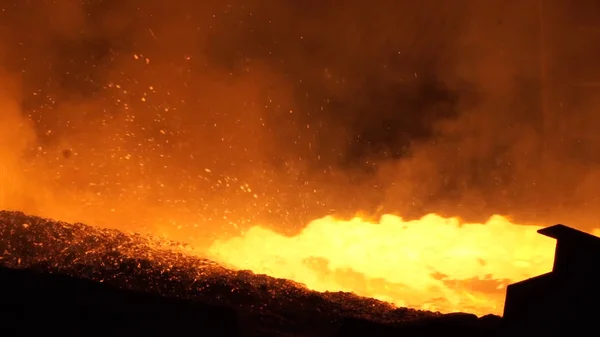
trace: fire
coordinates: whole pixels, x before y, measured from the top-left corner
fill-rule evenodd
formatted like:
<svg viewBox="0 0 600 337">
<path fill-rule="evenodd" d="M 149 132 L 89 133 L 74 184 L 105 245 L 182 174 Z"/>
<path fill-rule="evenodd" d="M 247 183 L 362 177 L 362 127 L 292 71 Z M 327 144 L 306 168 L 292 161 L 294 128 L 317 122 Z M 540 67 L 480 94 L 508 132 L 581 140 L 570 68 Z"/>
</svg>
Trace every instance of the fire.
<svg viewBox="0 0 600 337">
<path fill-rule="evenodd" d="M 352 81 L 337 80 L 328 67 L 325 87 L 333 86 L 329 96 L 322 93 L 325 101 L 311 111 L 297 96 L 313 97 L 318 88 L 298 96 L 294 88 L 301 80 L 282 73 L 269 67 L 244 61 L 243 76 L 221 71 L 219 66 L 208 72 L 209 57 L 187 51 L 190 40 L 181 48 L 169 48 L 180 39 L 171 24 L 166 31 L 150 30 L 148 49 L 163 41 L 158 50 L 116 56 L 115 63 L 106 73 L 101 92 L 88 100 L 59 102 L 60 91 L 21 92 L 8 85 L 13 76 L 0 77 L 0 207 L 63 220 L 162 236 L 194 246 L 189 254 L 203 254 L 226 266 L 293 280 L 319 291 L 346 291 L 391 302 L 395 305 L 446 312 L 501 313 L 507 284 L 550 271 L 555 242 L 536 233 L 538 226 L 518 224 L 502 216 L 492 215 L 486 223 L 464 223 L 459 219 L 430 214 L 413 221 L 389 213 L 374 221 L 358 217 L 347 221 L 331 216 L 313 220 L 293 237 L 276 231 L 284 226 L 274 214 L 320 214 L 351 211 L 361 206 L 413 198 L 413 189 L 395 189 L 384 196 L 386 186 L 399 186 L 412 178 L 420 191 L 425 176 L 442 173 L 436 166 L 447 158 L 429 162 L 429 156 L 415 158 L 406 176 L 395 173 L 396 165 L 384 166 L 379 176 L 361 185 L 354 183 L 354 167 L 333 168 L 353 136 L 315 119 L 313 124 L 289 117 L 329 110 L 330 96 L 336 97 L 338 90 L 347 90 L 346 97 L 355 96 Z M 518 146 L 529 158 L 518 166 L 506 159 L 507 166 L 519 167 L 515 174 L 527 167 L 534 146 Z M 466 132 L 465 142 L 483 143 L 489 140 L 472 139 L 471 124 L 463 131 L 444 124 L 451 132 Z M 22 96 L 38 107 L 23 111 Z M 489 148 L 476 146 L 473 150 L 475 160 Z M 483 188 L 466 201 L 476 202 Z M 448 175 L 462 167 L 445 167 Z M 494 118 L 482 124 L 495 127 Z M 286 225 L 300 225 L 293 217 Z M 341 106 L 345 109 L 355 102 L 349 101 Z M 33 55 L 40 54 L 36 45 Z M 369 171 L 376 166 L 369 162 Z"/>
<path fill-rule="evenodd" d="M 284 206 L 278 205 L 279 187 L 291 182 L 282 180 L 269 191 L 268 186 L 249 187 L 243 180 L 226 176 L 223 168 L 200 166 L 202 172 L 193 176 L 186 171 L 176 171 L 177 163 L 157 152 L 160 158 L 152 167 L 152 151 L 132 159 L 130 143 L 119 133 L 129 117 L 109 125 L 94 138 L 86 134 L 67 152 L 59 143 L 53 148 L 32 147 L 35 139 L 31 120 L 23 118 L 17 105 L 0 96 L 0 107 L 4 107 L 2 116 L 0 144 L 0 209 L 14 209 L 67 221 L 80 221 L 90 224 L 165 237 L 195 246 L 190 254 L 207 254 L 211 259 L 234 269 L 242 269 L 299 282 L 316 291 L 346 291 L 387 301 L 399 306 L 448 312 L 463 311 L 481 314 L 501 313 L 507 284 L 549 271 L 552 263 L 554 242 L 535 233 L 540 227 L 517 224 L 501 216 L 493 216 L 484 224 L 462 223 L 458 218 L 444 218 L 433 213 L 417 220 L 407 221 L 397 215 L 384 215 L 377 222 L 359 218 L 341 220 L 331 216 L 312 221 L 295 236 L 286 236 L 272 229 L 283 226 L 252 216 L 260 210 L 264 213 L 284 209 L 290 211 L 303 200 L 294 200 Z M 102 132 L 116 135 L 107 141 Z M 144 148 L 133 138 L 134 147 Z M 268 179 L 276 174 L 263 173 Z M 178 180 L 178 172 L 187 179 Z"/>
<path fill-rule="evenodd" d="M 509 219 L 495 215 L 483 224 L 462 223 L 459 218 L 446 218 L 433 214 L 409 221 L 395 215 L 384 215 L 376 222 L 357 217 L 348 221 L 329 216 L 314 220 L 294 236 L 286 236 L 273 229 L 282 227 L 272 223 L 243 227 L 235 233 L 230 234 L 209 225 L 211 231 L 220 233 L 217 239 L 203 240 L 200 230 L 204 221 L 199 213 L 182 215 L 184 208 L 154 208 L 142 202 L 126 199 L 131 193 L 126 190 L 114 201 L 100 194 L 89 195 L 82 191 L 72 194 L 59 194 L 54 187 L 51 194 L 45 190 L 49 185 L 37 182 L 33 173 L 19 169 L 25 166 L 22 159 L 14 156 L 14 143 L 0 145 L 0 208 L 17 209 L 67 221 L 81 221 L 103 227 L 108 226 L 126 231 L 138 231 L 157 236 L 162 236 L 186 243 L 193 247 L 188 254 L 202 254 L 227 267 L 250 270 L 256 273 L 293 280 L 317 291 L 345 291 L 390 302 L 398 306 L 447 312 L 462 311 L 483 314 L 502 312 L 505 289 L 508 284 L 547 272 L 551 269 L 555 241 L 537 234 L 536 230 L 542 227 L 513 223 Z M 145 223 L 150 227 L 130 227 L 123 222 L 132 218 Z M 230 220 L 223 219 L 224 229 Z M 118 204 L 122 210 L 113 210 Z M 214 170 L 204 169 L 209 174 Z"/>
<path fill-rule="evenodd" d="M 465 311 L 481 314 L 502 314 L 505 289 L 508 284 L 551 271 L 555 242 L 536 233 L 540 227 L 518 225 L 501 216 L 493 216 L 484 224 L 461 223 L 459 219 L 430 214 L 418 220 L 406 221 L 396 215 L 385 215 L 376 223 L 357 218 L 347 221 L 327 217 L 313 221 L 296 236 L 287 237 L 260 226 L 253 227 L 242 236 L 214 243 L 209 251 L 214 259 L 240 269 L 246 269 L 276 277 L 290 279 L 306 284 L 309 288 L 320 291 L 347 291 L 391 302 L 396 305 L 444 312 Z"/>
</svg>

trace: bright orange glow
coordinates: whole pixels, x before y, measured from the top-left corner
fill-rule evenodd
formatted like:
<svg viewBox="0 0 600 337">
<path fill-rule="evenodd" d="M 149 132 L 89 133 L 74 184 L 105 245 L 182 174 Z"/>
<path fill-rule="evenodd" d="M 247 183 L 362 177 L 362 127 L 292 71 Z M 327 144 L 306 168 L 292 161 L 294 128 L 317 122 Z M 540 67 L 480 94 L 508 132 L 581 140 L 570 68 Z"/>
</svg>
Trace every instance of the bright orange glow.
<svg viewBox="0 0 600 337">
<path fill-rule="evenodd" d="M 231 266 L 277 277 L 290 279 L 306 284 L 309 288 L 321 291 L 349 291 L 391 302 L 397 305 L 444 312 L 465 311 L 481 314 L 493 313 L 501 314 L 507 285 L 551 270 L 555 241 L 536 233 L 540 227 L 516 225 L 501 216 L 492 216 L 486 224 L 463 224 L 457 219 L 450 219 L 431 214 L 419 220 L 406 221 L 395 215 L 383 215 L 378 223 L 368 222 L 359 218 L 343 221 L 328 217 L 312 221 L 298 236 L 286 237 L 259 226 L 252 228 L 242 236 L 215 243 L 209 251 L 213 258 Z"/>
<path fill-rule="evenodd" d="M 493 216 L 484 224 L 466 224 L 455 218 L 445 218 L 432 214 L 415 221 L 405 221 L 396 215 L 383 215 L 377 223 L 357 218 L 347 221 L 326 217 L 312 221 L 295 236 L 284 236 L 270 228 L 283 228 L 276 224 L 254 225 L 228 232 L 234 220 L 224 218 L 214 223 L 222 223 L 221 227 L 209 227 L 217 238 L 207 239 L 197 233 L 207 219 L 181 212 L 187 208 L 185 200 L 176 207 L 152 207 L 130 186 L 118 191 L 116 198 L 93 192 L 95 185 L 80 189 L 64 189 L 47 182 L 58 180 L 47 176 L 52 173 L 76 176 L 82 166 L 93 169 L 94 157 L 88 163 L 83 156 L 76 153 L 67 161 L 49 154 L 28 162 L 18 155 L 33 137 L 27 122 L 19 118 L 15 106 L 5 105 L 3 116 L 8 131 L 0 144 L 0 208 L 22 210 L 35 214 L 71 221 L 81 221 L 128 231 L 139 231 L 188 243 L 194 248 L 188 253 L 206 255 L 225 266 L 297 281 L 317 291 L 346 291 L 391 302 L 399 306 L 448 312 L 464 311 L 482 314 L 502 312 L 506 285 L 551 270 L 555 241 L 536 233 L 540 227 L 516 224 L 500 216 Z M 131 161 L 124 157 L 112 162 L 116 168 L 131 169 Z M 236 182 L 246 194 L 256 197 L 246 184 Z M 118 186 L 118 171 L 108 171 L 113 182 Z M 143 225 L 126 224 L 121 221 L 135 219 Z M 120 152 L 117 148 L 108 152 L 114 156 Z M 145 177 L 136 175 L 141 183 Z M 107 160 L 100 156 L 94 160 Z M 215 174 L 207 169 L 206 174 Z"/>
<path fill-rule="evenodd" d="M 429 6 L 402 2 L 411 10 L 379 10 L 365 2 L 355 9 L 319 8 L 307 12 L 307 23 L 296 22 L 298 7 L 266 2 L 264 13 L 250 5 L 234 6 L 222 1 L 199 1 L 177 4 L 149 0 L 146 6 L 78 6 L 39 1 L 39 16 L 26 7 L 9 30 L 0 23 L 0 208 L 62 220 L 146 234 L 189 244 L 187 253 L 206 256 L 225 266 L 297 281 L 317 291 L 347 291 L 408 307 L 446 312 L 501 313 L 507 285 L 551 270 L 555 241 L 535 232 L 560 220 L 580 229 L 600 226 L 594 215 L 600 196 L 596 97 L 557 94 L 556 113 L 538 113 L 537 42 L 531 23 L 538 19 L 537 8 L 526 1 L 522 7 L 474 2 L 471 9 L 448 2 L 440 13 L 455 11 L 447 20 L 436 19 Z M 370 214 L 398 213 L 408 219 L 429 212 L 489 220 L 485 223 L 471 224 L 433 214 L 411 221 L 389 214 L 374 220 L 341 216 L 366 209 Z M 408 13 L 421 9 L 416 32 L 405 24 Z M 61 14 L 60 24 L 36 24 Z M 98 7 L 98 18 L 88 15 L 88 7 Z M 568 131 L 541 130 L 539 123 Z M 421 129 L 413 141 L 408 128 Z M 494 213 L 514 214 L 515 222 Z M 481 13 L 464 19 L 461 13 Z"/>
</svg>

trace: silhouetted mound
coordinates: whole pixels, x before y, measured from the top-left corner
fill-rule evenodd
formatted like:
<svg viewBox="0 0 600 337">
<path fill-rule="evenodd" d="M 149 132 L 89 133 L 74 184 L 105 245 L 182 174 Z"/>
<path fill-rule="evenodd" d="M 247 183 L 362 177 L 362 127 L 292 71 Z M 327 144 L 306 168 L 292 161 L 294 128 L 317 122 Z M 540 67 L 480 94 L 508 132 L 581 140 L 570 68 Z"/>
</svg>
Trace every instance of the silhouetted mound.
<svg viewBox="0 0 600 337">
<path fill-rule="evenodd" d="M 425 318 L 411 322 L 396 324 L 381 324 L 360 319 L 350 318 L 345 319 L 341 327 L 337 332 L 336 337 L 353 337 L 366 336 L 389 337 L 429 337 L 446 336 L 476 337 L 483 336 L 488 337 L 500 335 L 501 321 L 501 317 L 490 315 L 479 318 L 476 315 L 464 313 L 454 313 L 437 317 Z"/>
<path fill-rule="evenodd" d="M 12 284 L 3 287 L 2 293 L 3 312 L 3 323 L 28 329 L 56 328 L 64 336 L 116 336 L 128 331 L 128 335 L 177 335 L 176 330 L 198 335 L 225 325 L 231 328 L 227 333 L 233 333 L 238 320 L 244 336 L 333 336 L 347 319 L 395 328 L 407 322 L 436 318 L 445 319 L 446 315 L 396 307 L 378 300 L 363 298 L 347 293 L 322 293 L 311 291 L 299 283 L 244 271 L 228 270 L 209 260 L 187 254 L 180 244 L 135 234 L 130 235 L 114 230 L 101 229 L 80 224 L 68 224 L 14 212 L 0 211 L 0 266 L 29 271 L 21 274 L 3 269 L 0 282 Z M 117 334 L 112 333 L 114 325 L 129 320 L 128 325 Z M 148 322 L 148 333 L 136 331 L 144 321 Z M 41 274 L 60 274 L 64 277 L 51 280 Z M 162 333 L 166 323 L 174 326 L 168 333 Z M 225 308 L 235 309 L 238 314 L 237 320 L 231 311 Z M 67 279 L 63 276 L 69 276 L 81 280 Z M 467 328 L 472 322 L 462 322 Z M 85 328 L 94 330 L 85 334 Z M 104 326 L 102 330 L 93 326 Z"/>
<path fill-rule="evenodd" d="M 207 336 L 240 336 L 236 310 L 229 308 L 207 305 L 197 302 L 174 299 L 138 292 L 123 290 L 96 282 L 69 277 L 0 267 L 0 298 L 2 302 L 0 309 L 0 333 L 4 336 L 55 336 L 69 337 L 136 336 L 157 336 L 186 335 L 193 332 Z"/>
</svg>

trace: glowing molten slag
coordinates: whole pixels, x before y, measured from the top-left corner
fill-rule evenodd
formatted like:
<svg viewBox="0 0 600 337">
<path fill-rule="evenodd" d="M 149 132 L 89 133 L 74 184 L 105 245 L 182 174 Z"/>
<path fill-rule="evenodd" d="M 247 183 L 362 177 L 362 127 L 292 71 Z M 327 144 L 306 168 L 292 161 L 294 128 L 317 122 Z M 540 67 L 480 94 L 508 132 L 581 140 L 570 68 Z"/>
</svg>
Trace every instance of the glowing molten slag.
<svg viewBox="0 0 600 337">
<path fill-rule="evenodd" d="M 506 284 L 551 271 L 555 241 L 540 235 L 536 232 L 540 227 L 517 225 L 500 216 L 492 216 L 486 224 L 463 224 L 458 219 L 445 218 L 432 214 L 415 221 L 406 221 L 395 215 L 383 215 L 378 223 L 372 223 L 359 218 L 343 221 L 328 217 L 313 221 L 296 236 L 286 237 L 259 226 L 253 227 L 242 236 L 214 243 L 209 251 L 213 258 L 234 268 L 246 269 L 276 277 L 289 279 L 306 284 L 309 288 L 320 291 L 347 291 L 392 302 L 397 305 L 445 312 L 466 311 L 481 314 L 502 313 Z"/>
</svg>

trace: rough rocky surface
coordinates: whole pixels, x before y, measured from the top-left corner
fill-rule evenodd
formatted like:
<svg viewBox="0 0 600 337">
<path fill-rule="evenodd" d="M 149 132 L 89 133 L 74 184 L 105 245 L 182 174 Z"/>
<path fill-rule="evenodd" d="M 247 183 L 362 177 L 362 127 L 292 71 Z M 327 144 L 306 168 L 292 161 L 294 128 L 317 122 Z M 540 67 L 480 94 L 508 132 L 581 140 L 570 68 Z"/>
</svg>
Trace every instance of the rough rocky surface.
<svg viewBox="0 0 600 337">
<path fill-rule="evenodd" d="M 114 230 L 101 229 L 81 224 L 69 224 L 27 215 L 17 212 L 0 211 L 0 266 L 18 269 L 25 269 L 64 275 L 95 281 L 121 288 L 159 295 L 163 298 L 175 298 L 232 308 L 238 312 L 240 325 L 244 336 L 333 336 L 343 326 L 355 326 L 350 330 L 357 332 L 357 326 L 370 329 L 376 326 L 388 330 L 403 326 L 407 323 L 433 319 L 437 322 L 447 321 L 449 316 L 435 313 L 395 307 L 387 303 L 346 293 L 322 293 L 311 291 L 302 285 L 288 280 L 277 279 L 247 271 L 231 271 L 209 260 L 186 254 L 179 244 L 135 234 L 131 235 Z M 472 316 L 460 316 L 458 320 L 450 318 L 451 322 L 466 321 L 467 325 L 485 321 Z M 497 320 L 488 318 L 489 326 L 496 326 Z M 415 327 L 409 324 L 411 335 L 415 335 Z"/>
</svg>

